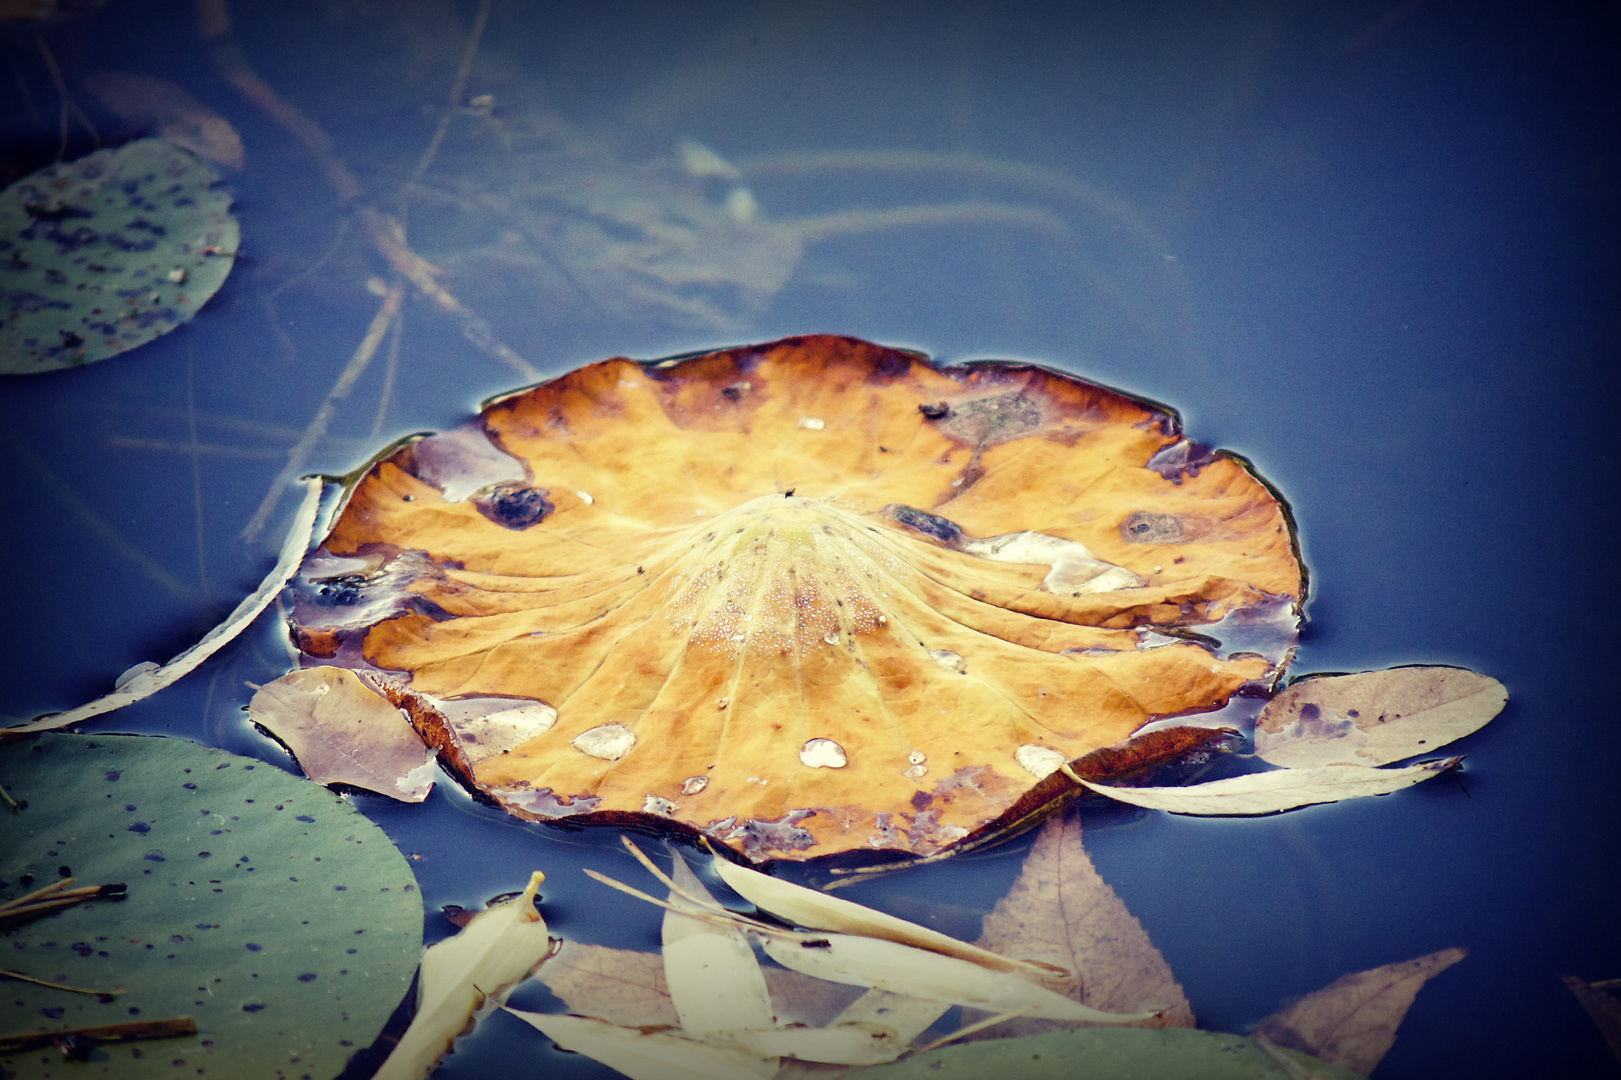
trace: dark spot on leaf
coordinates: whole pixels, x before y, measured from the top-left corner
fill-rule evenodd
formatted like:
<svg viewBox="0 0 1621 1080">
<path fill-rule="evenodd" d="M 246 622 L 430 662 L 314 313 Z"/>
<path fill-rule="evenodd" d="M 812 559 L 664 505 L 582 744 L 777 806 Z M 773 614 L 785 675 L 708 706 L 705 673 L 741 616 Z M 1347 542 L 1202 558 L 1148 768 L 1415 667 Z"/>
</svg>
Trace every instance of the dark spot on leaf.
<svg viewBox="0 0 1621 1080">
<path fill-rule="evenodd" d="M 315 819 L 310 815 L 296 815 L 295 820 L 307 823 L 313 823 Z"/>
<path fill-rule="evenodd" d="M 166 859 L 160 849 L 154 849 L 147 852 L 143 857 L 144 859 L 155 862 L 162 862 Z"/>
<path fill-rule="evenodd" d="M 302 973 L 297 976 L 298 981 L 306 983 L 314 981 L 317 977 L 316 973 L 306 972 L 307 973 Z"/>
<path fill-rule="evenodd" d="M 500 484 L 475 497 L 472 501 L 481 514 L 496 524 L 511 530 L 522 530 L 541 522 L 556 509 L 547 498 L 548 490 L 513 484 Z"/>
<path fill-rule="evenodd" d="M 890 504 L 884 508 L 884 513 L 903 527 L 922 534 L 950 548 L 957 549 L 963 542 L 963 532 L 952 520 L 911 507 L 898 504 Z"/>
<path fill-rule="evenodd" d="M 104 772 L 104 779 L 110 782 L 117 781 L 121 775 L 119 771 L 109 769 Z"/>
<path fill-rule="evenodd" d="M 1316 704 L 1308 703 L 1301 706 L 1299 713 L 1300 719 L 1310 721 L 1319 719 L 1320 715 L 1320 709 Z"/>
</svg>

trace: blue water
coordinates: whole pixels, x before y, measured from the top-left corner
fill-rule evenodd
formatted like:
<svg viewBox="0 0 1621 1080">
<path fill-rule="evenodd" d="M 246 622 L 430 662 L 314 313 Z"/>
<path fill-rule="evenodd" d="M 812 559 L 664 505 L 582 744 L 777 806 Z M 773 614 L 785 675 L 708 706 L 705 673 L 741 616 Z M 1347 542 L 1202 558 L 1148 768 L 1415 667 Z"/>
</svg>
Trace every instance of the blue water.
<svg viewBox="0 0 1621 1080">
<path fill-rule="evenodd" d="M 1165 955 L 1205 1026 L 1237 1031 L 1341 974 L 1464 944 L 1471 955 L 1422 990 L 1378 1078 L 1614 1076 L 1619 1068 L 1558 976 L 1621 977 L 1617 720 L 1609 606 L 1618 592 L 1614 383 L 1618 336 L 1618 18 L 1591 5 L 1277 4 L 643 6 L 497 4 L 466 96 L 494 94 L 494 121 L 461 115 L 425 183 L 512 191 L 499 125 L 550 115 L 566 124 L 576 184 L 628 184 L 669 218 L 745 187 L 768 222 L 865 210 L 865 227 L 806 244 L 777 286 L 750 298 L 738 280 L 658 288 L 504 238 L 502 221 L 413 196 L 409 236 L 503 341 L 545 374 L 618 353 L 650 357 L 807 331 L 844 332 L 949 358 L 1027 357 L 1175 405 L 1193 437 L 1246 454 L 1294 507 L 1312 586 L 1296 674 L 1429 661 L 1465 665 L 1501 678 L 1512 701 L 1495 723 L 1461 743 L 1465 772 L 1395 796 L 1253 820 L 1198 820 L 1100 808 L 1086 817 L 1091 857 Z M 132 663 L 176 654 L 252 586 L 271 563 L 271 541 L 237 537 L 377 308 L 365 279 L 384 272 L 301 147 L 233 91 L 200 56 L 188 6 L 128 2 L 40 27 L 86 110 L 107 135 L 132 134 L 73 84 L 86 70 L 133 70 L 171 80 L 227 117 L 247 144 L 247 169 L 233 177 L 244 252 L 225 288 L 193 323 L 146 348 L 92 367 L 0 384 L 7 577 L 0 713 L 21 717 L 86 701 Z M 271 84 L 322 124 L 372 196 L 389 197 L 432 137 L 475 6 L 286 4 L 238 11 L 242 49 Z M 441 789 L 423 808 L 363 802 L 415 862 L 428 905 L 476 905 L 541 865 L 556 932 L 582 940 L 651 948 L 657 919 L 587 881 L 579 867 L 636 876 L 609 836 L 537 831 Z M 397 435 L 451 425 L 520 377 L 471 346 L 454 323 L 413 301 L 382 423 L 383 355 L 353 389 L 309 466 L 342 472 Z M 162 731 L 287 761 L 242 719 L 249 688 L 285 668 L 280 632 L 269 619 L 182 684 L 101 723 L 104 730 Z M 28 28 L 1 26 L 0 165 L 8 181 L 55 156 L 57 98 Z M 1016 872 L 1019 849 L 869 886 L 864 897 L 902 907 L 924 894 L 987 910 Z M 475 1076 L 507 1052 L 585 1077 L 608 1075 L 502 1017 L 447 1064 L 446 1075 Z M 682 138 L 700 142 L 739 170 L 693 193 L 654 168 Z M 887 228 L 884 210 L 972 201 L 1026 216 Z M 911 171 L 865 167 L 899 150 L 932 156 Z M 868 151 L 794 172 L 788 154 Z M 731 321 L 678 314 L 696 298 Z"/>
</svg>

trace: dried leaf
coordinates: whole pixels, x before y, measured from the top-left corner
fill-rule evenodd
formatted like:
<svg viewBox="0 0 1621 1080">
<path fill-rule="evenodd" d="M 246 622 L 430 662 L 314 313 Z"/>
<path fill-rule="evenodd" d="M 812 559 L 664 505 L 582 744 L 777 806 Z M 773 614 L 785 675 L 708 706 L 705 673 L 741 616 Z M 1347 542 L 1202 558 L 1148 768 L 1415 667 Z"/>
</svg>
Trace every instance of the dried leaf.
<svg viewBox="0 0 1621 1080">
<path fill-rule="evenodd" d="M 768 955 L 783 966 L 827 980 L 904 994 L 938 1002 L 965 1005 L 996 1013 L 1029 1009 L 1032 1016 L 1111 1023 L 1147 1019 L 1154 1011 L 1125 1014 L 1106 1014 L 1011 974 L 989 969 L 967 961 L 885 940 L 830 933 L 804 942 L 766 937 L 761 944 Z"/>
<path fill-rule="evenodd" d="M 949 1045 L 862 1072 L 862 1080 L 1154 1080 L 1296 1080 L 1303 1075 L 1316 1080 L 1362 1080 L 1350 1070 L 1285 1050 L 1278 1051 L 1290 1064 L 1278 1061 L 1254 1040 L 1228 1034 L 1179 1028 L 1152 1030 L 1112 1027 L 1096 1027 L 1052 1032 L 1042 1035 Z"/>
<path fill-rule="evenodd" d="M 1284 769 L 1248 774 L 1182 787 L 1115 787 L 1081 779 L 1082 784 L 1095 792 L 1132 805 L 1189 815 L 1230 816 L 1271 814 L 1303 806 L 1385 794 L 1400 790 L 1456 767 L 1464 759 L 1452 757 L 1395 769 L 1337 765 L 1306 769 Z"/>
<path fill-rule="evenodd" d="M 894 1028 L 871 1021 L 857 1021 L 821 1027 L 792 1026 L 759 1030 L 730 1030 L 711 1033 L 705 1040 L 718 1045 L 731 1045 L 751 1053 L 823 1063 L 862 1066 L 881 1064 L 895 1059 L 908 1050 L 909 1040 L 903 1040 Z"/>
<path fill-rule="evenodd" d="M 667 909 L 662 924 L 663 955 L 666 986 L 683 1030 L 697 1038 L 711 1032 L 741 1029 L 771 1029 L 776 1022 L 764 976 L 751 946 L 738 928 L 690 917 Z M 684 892 L 701 900 L 713 899 L 679 854 L 674 858 L 672 878 Z M 696 907 L 672 889 L 668 901 L 678 909 Z"/>
<path fill-rule="evenodd" d="M 537 870 L 520 896 L 485 909 L 457 934 L 429 947 L 424 953 L 419 974 L 417 1012 L 408 1028 L 373 1080 L 420 1080 L 427 1077 L 488 996 L 500 1001 L 508 990 L 544 961 L 552 948 L 546 925 L 534 905 L 535 894 L 544 876 Z"/>
<path fill-rule="evenodd" d="M 107 108 L 120 118 L 150 129 L 161 138 L 234 170 L 241 170 L 244 163 L 243 145 L 239 135 L 224 117 L 201 103 L 173 83 L 146 75 L 118 72 L 101 72 L 84 75 L 83 82 Z"/>
<path fill-rule="evenodd" d="M 1147 1027 L 1193 1027 L 1192 1008 L 1167 964 L 1137 920 L 1095 870 L 1082 845 L 1082 828 L 1077 814 L 1047 819 L 1009 892 L 985 919 L 979 945 L 1008 955 L 1038 960 L 1061 968 L 1074 976 L 1063 989 L 1075 1000 L 1105 1012 L 1124 1012 L 1143 1007 L 1159 1007 L 1160 1013 L 1136 1024 Z M 978 1038 L 1036 1034 L 1059 1026 L 1073 1027 L 1082 1022 L 1020 1018 L 985 1030 Z"/>
<path fill-rule="evenodd" d="M 1562 979 L 1587 1012 L 1601 1033 L 1613 1056 L 1621 1061 L 1621 1002 L 1610 994 L 1574 976 L 1566 975 Z"/>
<path fill-rule="evenodd" d="M 769 1080 L 778 1070 L 778 1059 L 682 1037 L 675 1033 L 620 1027 L 594 1018 L 525 1012 L 508 1008 L 506 1011 L 536 1027 L 561 1048 L 589 1056 L 633 1080 Z"/>
<path fill-rule="evenodd" d="M 1254 1033 L 1278 1044 L 1363 1073 L 1371 1072 L 1394 1043 L 1398 1026 L 1424 983 L 1468 955 L 1465 948 L 1455 947 L 1403 962 L 1346 975 L 1259 1023 Z"/>
<path fill-rule="evenodd" d="M 299 588 L 292 619 L 307 655 L 410 673 L 399 692 L 421 731 L 437 701 L 489 694 L 553 708 L 556 723 L 504 753 L 448 766 L 519 817 L 623 823 L 627 816 L 707 835 L 752 859 L 801 859 L 874 848 L 929 855 L 1071 791 L 1052 771 L 1091 752 L 1120 745 L 1152 719 L 1218 710 L 1241 686 L 1271 683 L 1295 636 L 1302 573 L 1282 505 L 1241 459 L 1187 442 L 1170 410 L 1040 367 L 989 362 L 940 366 L 919 355 L 845 338 L 816 336 L 643 364 L 611 359 L 492 401 L 452 445 L 416 440 L 381 459 L 361 478 Z M 379 563 L 338 603 L 321 591 L 323 566 L 375 556 Z M 1243 649 L 1209 647 L 1240 635 Z"/>
<path fill-rule="evenodd" d="M 433 785 L 434 752 L 425 746 L 403 713 L 348 669 L 323 666 L 296 670 L 260 688 L 249 703 L 250 718 L 288 747 L 309 779 L 325 784 L 344 783 L 412 803 L 423 801 Z"/>
<path fill-rule="evenodd" d="M 1255 722 L 1255 753 L 1274 765 L 1306 768 L 1331 765 L 1376 766 L 1431 752 L 1478 729 L 1500 712 L 1508 696 L 1499 681 L 1464 669 L 1441 666 L 1416 666 L 1338 676 L 1313 676 L 1296 681 L 1269 701 Z"/>
<path fill-rule="evenodd" d="M 617 1025 L 633 1027 L 676 1026 L 680 1021 L 666 985 L 661 954 L 564 941 L 557 953 L 536 972 L 536 978 L 547 986 L 574 1013 L 594 1016 Z"/>
<path fill-rule="evenodd" d="M 36 721 L 3 729 L 5 734 L 25 733 L 65 727 L 144 699 L 183 677 L 232 640 L 257 618 L 293 577 L 306 550 L 313 532 L 322 492 L 322 482 L 309 480 L 304 498 L 290 526 L 276 566 L 255 591 L 238 604 L 228 617 L 193 646 L 163 665 L 137 665 L 120 678 L 113 692 L 68 712 L 51 715 Z"/>
<path fill-rule="evenodd" d="M 1055 972 L 1036 964 L 1024 963 L 874 909 L 716 858 L 713 867 L 728 886 L 760 909 L 796 926 L 888 940 L 963 959 L 995 970 L 1050 977 Z"/>
</svg>

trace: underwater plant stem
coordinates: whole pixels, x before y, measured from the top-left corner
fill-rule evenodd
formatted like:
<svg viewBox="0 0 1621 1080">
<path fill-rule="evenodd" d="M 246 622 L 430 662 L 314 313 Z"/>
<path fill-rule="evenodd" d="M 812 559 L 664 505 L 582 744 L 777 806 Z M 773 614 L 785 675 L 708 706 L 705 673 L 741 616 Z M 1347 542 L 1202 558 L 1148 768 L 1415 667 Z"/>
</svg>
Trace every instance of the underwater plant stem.
<svg viewBox="0 0 1621 1080">
<path fill-rule="evenodd" d="M 43 1032 L 34 1032 L 0 1036 L 0 1050 L 15 1051 L 51 1045 L 69 1036 L 77 1036 L 98 1041 L 120 1041 L 161 1038 L 197 1034 L 196 1022 L 188 1015 L 161 1020 L 144 1021 Z"/>
<path fill-rule="evenodd" d="M 492 5 L 492 0 L 482 0 L 463 52 L 455 79 L 448 97 L 448 107 L 439 122 L 430 143 L 406 183 L 416 182 L 426 173 L 442 144 L 463 95 L 470 72 Z"/>
<path fill-rule="evenodd" d="M 339 400 L 347 395 L 374 355 L 386 331 L 399 314 L 404 292 L 403 285 L 397 282 L 388 289 L 366 334 L 335 382 L 301 438 L 290 450 L 285 464 L 274 480 L 258 508 L 241 533 L 242 538 L 250 543 L 254 541 L 267 522 L 277 503 L 284 488 L 300 474 L 313 447 L 325 434 Z"/>
<path fill-rule="evenodd" d="M 440 310 L 460 320 L 465 338 L 483 352 L 504 363 L 526 380 L 539 380 L 540 372 L 498 339 L 486 320 L 460 303 L 434 280 L 435 268 L 408 247 L 398 221 L 374 207 L 360 204 L 366 194 L 359 180 L 338 155 L 332 138 L 312 119 L 281 98 L 249 64 L 239 45 L 230 38 L 232 30 L 227 0 L 196 0 L 198 30 L 209 58 L 223 78 L 299 141 L 317 162 L 338 195 L 341 207 L 355 207 L 355 214 L 378 252 Z"/>
</svg>

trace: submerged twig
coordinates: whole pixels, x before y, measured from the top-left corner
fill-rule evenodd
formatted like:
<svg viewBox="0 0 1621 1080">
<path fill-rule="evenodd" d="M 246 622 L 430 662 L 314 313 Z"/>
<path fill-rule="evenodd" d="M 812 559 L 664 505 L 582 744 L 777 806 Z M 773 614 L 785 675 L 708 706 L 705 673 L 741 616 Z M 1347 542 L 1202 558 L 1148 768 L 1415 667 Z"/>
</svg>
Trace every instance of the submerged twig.
<svg viewBox="0 0 1621 1080">
<path fill-rule="evenodd" d="M 0 904 L 0 920 L 57 909 L 95 898 L 112 896 L 122 898 L 127 887 L 124 883 L 108 884 L 67 889 L 76 879 L 66 878 L 22 897 Z"/>
<path fill-rule="evenodd" d="M 197 1034 L 196 1022 L 189 1015 L 160 1020 L 140 1021 L 117 1024 L 5 1035 L 0 1035 L 0 1050 L 15 1051 L 51 1045 L 73 1036 L 101 1042 L 162 1038 Z"/>
<path fill-rule="evenodd" d="M 0 977 L 73 993 L 101 998 L 106 998 L 121 995 L 127 991 L 121 986 L 111 990 L 100 990 L 77 987 L 34 977 L 9 969 L 0 969 Z"/>
<path fill-rule="evenodd" d="M 274 480 L 259 506 L 241 533 L 244 540 L 252 542 L 261 531 L 280 498 L 282 490 L 302 472 L 310 452 L 325 434 L 339 401 L 348 394 L 373 357 L 386 331 L 399 314 L 403 296 L 403 287 L 397 283 L 386 291 L 381 305 L 366 334 L 346 365 L 298 442 L 289 450 L 286 462 Z"/>
</svg>

